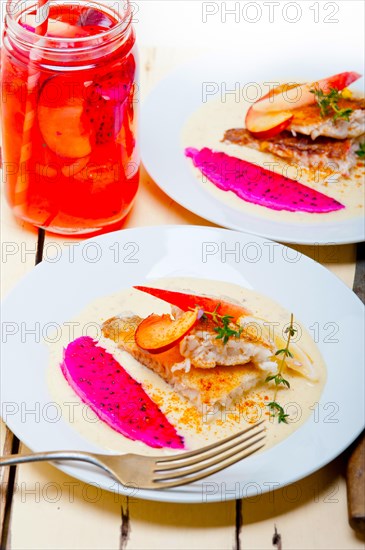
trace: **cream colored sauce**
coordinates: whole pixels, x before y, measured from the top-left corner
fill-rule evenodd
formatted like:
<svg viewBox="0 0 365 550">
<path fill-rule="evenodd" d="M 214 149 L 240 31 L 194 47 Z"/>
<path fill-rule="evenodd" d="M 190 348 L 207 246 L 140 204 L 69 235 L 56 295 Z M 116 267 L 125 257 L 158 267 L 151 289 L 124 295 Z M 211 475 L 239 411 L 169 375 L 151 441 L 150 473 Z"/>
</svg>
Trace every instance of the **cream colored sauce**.
<svg viewBox="0 0 365 550">
<path fill-rule="evenodd" d="M 97 299 L 73 319 L 73 334 L 69 324 L 62 327 L 62 337 L 58 342 L 50 345 L 50 365 L 48 373 L 49 388 L 55 402 L 59 404 L 65 419 L 84 437 L 104 449 L 120 453 L 131 452 L 149 455 L 172 454 L 179 452 L 168 449 L 153 449 L 142 443 L 129 440 L 98 419 L 92 411 L 80 401 L 63 376 L 60 367 L 64 349 L 71 340 L 83 335 L 99 339 L 99 344 L 112 354 L 133 377 L 141 383 L 145 390 L 158 405 L 185 440 L 187 449 L 197 448 L 241 430 L 250 422 L 266 417 L 267 435 L 265 449 L 285 438 L 302 425 L 311 413 L 311 408 L 319 399 L 326 380 L 326 369 L 318 349 L 310 336 L 295 318 L 295 322 L 300 326 L 300 346 L 313 359 L 318 375 L 318 382 L 312 383 L 288 370 L 285 374 L 291 385 L 290 389 L 280 390 L 276 399 L 283 405 L 294 403 L 287 412 L 291 414 L 290 424 L 279 424 L 269 417 L 267 404 L 273 398 L 273 387 L 267 384 L 259 391 L 254 391 L 243 399 L 242 403 L 249 399 L 253 402 L 251 408 L 231 407 L 232 411 L 220 412 L 213 416 L 209 410 L 198 410 L 184 398 L 179 396 L 157 375 L 135 360 L 125 352 L 119 350 L 114 342 L 100 336 L 99 328 L 105 320 L 122 312 L 132 311 L 143 317 L 153 312 L 159 314 L 170 312 L 169 304 L 133 289 L 127 289 L 113 295 Z M 281 332 L 290 319 L 290 313 L 272 300 L 262 295 L 230 283 L 188 278 L 156 279 L 151 286 L 228 298 L 246 306 L 254 315 L 281 324 L 274 329 Z"/>
<path fill-rule="evenodd" d="M 182 148 L 193 147 L 199 149 L 205 147 L 236 157 L 277 172 L 311 187 L 324 194 L 336 199 L 346 207 L 339 211 L 323 214 L 315 214 L 300 212 L 277 211 L 258 205 L 246 202 L 238 197 L 231 191 L 226 192 L 219 189 L 202 175 L 199 169 L 195 168 L 191 162 L 193 172 L 205 190 L 226 205 L 249 214 L 281 222 L 288 222 L 298 224 L 318 223 L 320 221 L 333 222 L 364 216 L 364 165 L 355 166 L 349 179 L 338 173 L 334 173 L 330 176 L 317 170 L 300 169 L 297 165 L 291 165 L 274 155 L 254 150 L 244 146 L 221 142 L 227 129 L 243 127 L 246 113 L 250 104 L 244 101 L 236 102 L 234 96 L 228 96 L 225 104 L 220 100 L 212 100 L 202 105 L 188 120 L 182 132 Z"/>
</svg>

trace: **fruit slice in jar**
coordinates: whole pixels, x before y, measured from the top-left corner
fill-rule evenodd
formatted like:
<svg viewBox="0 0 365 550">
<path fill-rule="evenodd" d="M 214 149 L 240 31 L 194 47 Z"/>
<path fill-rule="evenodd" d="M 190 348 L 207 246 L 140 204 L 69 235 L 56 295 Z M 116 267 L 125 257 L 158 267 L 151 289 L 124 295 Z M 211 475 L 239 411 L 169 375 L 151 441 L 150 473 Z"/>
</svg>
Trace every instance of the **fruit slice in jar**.
<svg viewBox="0 0 365 550">
<path fill-rule="evenodd" d="M 86 81 L 73 75 L 69 76 L 62 75 L 49 78 L 43 85 L 40 92 L 38 106 L 38 116 L 39 126 L 46 145 L 59 156 L 69 158 L 81 158 L 89 155 L 94 145 L 101 146 L 109 146 L 114 143 L 123 125 L 126 110 L 124 105 L 131 92 L 134 75 L 134 66 L 130 66 L 128 72 L 124 76 L 125 65 L 118 63 L 109 74 L 99 76 L 94 73 L 94 81 Z"/>
<path fill-rule="evenodd" d="M 85 32 L 89 35 L 97 34 L 113 27 L 117 22 L 114 18 L 114 20 L 109 16 L 103 12 L 96 9 L 87 7 L 82 10 L 80 15 L 76 22 L 77 27 L 82 27 Z"/>
<path fill-rule="evenodd" d="M 49 17 L 48 21 L 48 25 L 47 36 L 50 37 L 73 38 L 78 38 L 87 36 L 90 34 L 85 30 L 78 26 L 72 25 L 66 22 L 60 21 Z M 35 32 L 35 28 L 40 24 L 35 14 L 26 14 L 20 22 L 21 26 L 27 30 L 31 32 Z"/>
<path fill-rule="evenodd" d="M 122 63 L 119 62 L 110 68 L 109 72 L 101 76 L 95 75 L 94 81 L 87 91 L 92 102 L 95 122 L 95 139 L 97 145 L 104 145 L 112 142 L 116 142 L 123 127 L 128 121 L 126 120 L 129 103 L 127 101 L 131 96 L 134 79 L 135 69 L 135 63 L 133 58 L 128 58 Z"/>
<path fill-rule="evenodd" d="M 75 86 L 76 82 L 70 78 L 63 78 L 60 76 L 49 78 L 44 84 L 40 93 L 37 112 L 39 126 L 44 140 L 46 144 L 53 152 L 62 157 L 71 158 L 81 158 L 91 154 L 91 125 L 89 120 L 84 116 L 85 106 L 85 100 L 82 96 L 82 89 L 79 87 L 84 84 L 78 82 L 79 86 Z"/>
<path fill-rule="evenodd" d="M 148 317 L 141 322 L 138 327 L 135 336 L 136 344 L 142 349 L 151 353 L 161 353 L 166 351 L 178 344 L 183 338 L 193 327 L 197 321 L 199 316 L 199 309 L 194 309 L 196 310 L 185 312 L 178 320 L 174 320 L 167 314 L 161 316 L 153 314 Z"/>
</svg>

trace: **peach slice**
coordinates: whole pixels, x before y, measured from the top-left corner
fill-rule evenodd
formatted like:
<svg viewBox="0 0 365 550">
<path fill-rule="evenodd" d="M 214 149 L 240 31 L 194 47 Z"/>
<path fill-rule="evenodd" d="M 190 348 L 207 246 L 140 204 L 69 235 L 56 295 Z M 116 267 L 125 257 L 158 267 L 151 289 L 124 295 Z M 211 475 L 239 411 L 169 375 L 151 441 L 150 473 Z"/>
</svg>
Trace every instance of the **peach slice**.
<svg viewBox="0 0 365 550">
<path fill-rule="evenodd" d="M 75 84 L 72 80 L 57 76 L 50 79 L 44 83 L 40 93 L 37 114 L 40 131 L 46 144 L 53 152 L 62 157 L 79 159 L 90 155 L 91 151 L 91 144 L 90 140 L 91 132 L 91 125 L 87 117 L 83 116 L 85 108 L 85 100 L 82 96 L 81 82 L 79 91 L 77 96 L 68 85 Z M 60 97 L 55 93 L 60 89 Z"/>
<path fill-rule="evenodd" d="M 284 84 L 279 86 L 267 94 L 259 100 L 248 110 L 245 121 L 246 128 L 251 132 L 254 137 L 261 139 L 266 139 L 275 136 L 287 128 L 290 124 L 293 118 L 293 110 L 315 103 L 316 99 L 315 95 L 311 92 L 314 88 L 322 90 L 326 93 L 332 88 L 342 90 L 361 77 L 361 75 L 355 72 L 344 72 L 315 82 L 298 85 L 288 84 Z M 291 93 L 292 89 L 296 93 Z"/>
<path fill-rule="evenodd" d="M 266 139 L 274 136 L 285 130 L 290 124 L 293 118 L 293 114 L 289 111 L 273 112 L 257 112 L 254 107 L 251 107 L 247 113 L 245 123 L 246 127 L 255 138 L 262 139 Z"/>
<path fill-rule="evenodd" d="M 290 124 L 293 118 L 293 115 L 286 104 L 285 109 L 280 111 L 274 111 L 270 110 L 266 107 L 265 109 L 260 109 L 261 105 L 267 102 L 271 105 L 275 98 L 283 94 L 285 89 L 286 92 L 294 86 L 283 84 L 272 90 L 251 106 L 246 115 L 245 124 L 246 128 L 251 132 L 253 136 L 259 139 L 266 139 L 274 136 L 286 129 Z"/>
<path fill-rule="evenodd" d="M 197 321 L 199 316 L 199 309 L 194 309 L 196 310 L 185 312 L 178 320 L 174 320 L 167 314 L 161 316 L 153 314 L 148 317 L 141 322 L 136 330 L 135 337 L 136 344 L 142 349 L 151 353 L 161 353 L 166 351 L 178 344 L 183 338 L 193 327 Z"/>
<path fill-rule="evenodd" d="M 325 93 L 329 92 L 331 88 L 341 91 L 360 78 L 361 74 L 354 72 L 344 72 L 321 80 L 294 86 L 292 85 L 283 85 L 278 87 L 254 104 L 254 110 L 263 113 L 293 110 L 316 102 L 316 96 L 310 91 L 316 89 L 321 90 Z M 291 94 L 291 90 L 295 90 L 295 94 Z"/>
<path fill-rule="evenodd" d="M 65 105 L 61 107 L 50 107 L 39 105 L 38 110 L 38 119 L 40 129 L 47 146 L 59 156 L 70 158 L 81 158 L 91 154 L 90 132 L 82 126 L 81 117 L 84 110 L 84 102 L 81 98 L 79 101 L 73 99 L 73 104 Z"/>
<path fill-rule="evenodd" d="M 150 287 L 138 286 L 134 286 L 135 289 L 144 292 L 179 308 L 185 311 L 192 310 L 197 307 L 207 313 L 211 313 L 215 312 L 219 315 L 232 317 L 232 321 L 236 321 L 242 316 L 251 315 L 251 312 L 240 305 L 224 301 L 217 298 L 213 298 L 208 296 L 202 296 L 167 290 Z"/>
</svg>

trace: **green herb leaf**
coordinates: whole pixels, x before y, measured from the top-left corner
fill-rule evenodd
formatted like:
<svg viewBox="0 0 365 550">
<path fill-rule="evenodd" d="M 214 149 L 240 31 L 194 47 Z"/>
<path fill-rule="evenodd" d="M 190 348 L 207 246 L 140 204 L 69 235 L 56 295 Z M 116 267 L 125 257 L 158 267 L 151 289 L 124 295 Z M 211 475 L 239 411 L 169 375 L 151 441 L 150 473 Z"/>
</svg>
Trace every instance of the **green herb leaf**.
<svg viewBox="0 0 365 550">
<path fill-rule="evenodd" d="M 294 337 L 297 332 L 297 329 L 296 329 L 291 325 L 285 329 L 285 334 L 290 334 L 291 337 Z"/>
<path fill-rule="evenodd" d="M 333 121 L 335 122 L 339 119 L 349 121 L 351 115 L 354 110 L 350 108 L 340 109 L 338 103 L 342 98 L 342 92 L 337 90 L 338 89 L 331 88 L 327 94 L 322 91 L 322 90 L 314 88 L 309 91 L 314 94 L 318 105 L 320 109 L 320 113 L 322 118 L 327 117 L 332 111 L 333 115 Z"/>
<path fill-rule="evenodd" d="M 280 381 L 280 383 L 284 385 L 289 389 L 290 389 L 290 384 L 286 379 L 282 378 Z"/>
<path fill-rule="evenodd" d="M 359 158 L 364 159 L 365 159 L 365 142 L 363 142 L 359 144 L 359 148 L 356 152 L 356 154 Z"/>
<path fill-rule="evenodd" d="M 278 423 L 284 423 L 288 424 L 287 419 L 290 415 L 286 414 L 283 408 L 280 404 L 275 401 L 273 401 L 268 404 L 271 413 L 271 417 L 278 418 Z"/>
<path fill-rule="evenodd" d="M 219 303 L 212 312 L 204 311 L 201 319 L 206 320 L 209 318 L 217 325 L 213 330 L 217 333 L 216 340 L 222 340 L 224 345 L 228 343 L 229 339 L 233 337 L 238 338 L 242 335 L 243 328 L 238 325 L 239 324 L 233 322 L 234 317 L 229 315 L 222 316 L 217 313 L 221 304 Z M 195 307 L 199 307 L 198 305 Z"/>
<path fill-rule="evenodd" d="M 281 373 L 279 373 L 275 375 L 270 375 L 266 378 L 265 382 L 275 381 L 275 386 L 284 385 L 288 388 L 290 388 L 290 384 L 287 380 L 282 377 Z"/>
<path fill-rule="evenodd" d="M 334 117 L 333 115 L 333 120 L 335 121 L 339 119 L 343 119 L 349 122 L 350 118 L 351 113 L 352 115 L 353 109 L 349 108 L 347 109 L 339 109 L 337 110 L 333 109 L 336 111 Z"/>
<path fill-rule="evenodd" d="M 291 338 L 297 333 L 297 329 L 294 328 L 294 317 L 291 313 L 290 325 L 285 330 L 285 332 L 288 336 L 286 346 L 285 348 L 277 350 L 275 356 L 283 355 L 282 356 L 277 374 L 273 375 L 272 374 L 268 375 L 265 382 L 275 381 L 274 399 L 267 405 L 270 409 L 272 417 L 277 417 L 279 423 L 287 423 L 287 419 L 289 416 L 276 400 L 279 386 L 284 386 L 290 390 L 290 383 L 282 375 L 286 363 L 285 361 L 287 357 L 294 357 L 289 348 L 290 346 Z"/>
<path fill-rule="evenodd" d="M 289 349 L 285 348 L 286 349 L 281 349 L 276 352 L 275 354 L 276 356 L 281 355 L 283 355 L 287 357 L 293 357 L 293 356 Z"/>
</svg>

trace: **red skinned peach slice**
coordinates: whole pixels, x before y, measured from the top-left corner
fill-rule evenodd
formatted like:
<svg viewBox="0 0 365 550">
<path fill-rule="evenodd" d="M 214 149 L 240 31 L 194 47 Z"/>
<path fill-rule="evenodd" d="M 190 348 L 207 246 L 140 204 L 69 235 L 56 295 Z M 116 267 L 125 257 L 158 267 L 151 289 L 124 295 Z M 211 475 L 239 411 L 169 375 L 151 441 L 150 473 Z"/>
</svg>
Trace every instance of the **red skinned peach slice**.
<svg viewBox="0 0 365 550">
<path fill-rule="evenodd" d="M 252 106 L 246 116 L 245 125 L 252 135 L 259 139 L 267 139 L 276 135 L 285 130 L 290 124 L 293 118 L 293 113 L 286 111 L 265 113 L 256 111 Z"/>
<path fill-rule="evenodd" d="M 167 290 L 150 287 L 138 286 L 134 286 L 135 289 L 144 292 L 186 311 L 196 308 L 202 309 L 203 311 L 212 313 L 213 311 L 222 316 L 231 316 L 233 321 L 235 321 L 242 316 L 252 315 L 250 311 L 239 305 L 221 300 L 217 298 L 212 298 L 208 296 L 202 296 Z"/>
<path fill-rule="evenodd" d="M 248 110 L 245 121 L 246 128 L 257 138 L 262 139 L 266 139 L 274 136 L 286 129 L 291 123 L 293 116 L 293 110 L 315 103 L 316 99 L 315 95 L 310 91 L 314 89 L 320 89 L 326 93 L 332 88 L 342 90 L 361 77 L 361 75 L 355 72 L 344 72 L 315 82 L 298 85 L 285 84 L 277 87 L 258 101 Z M 291 91 L 295 89 L 295 95 Z"/>
<path fill-rule="evenodd" d="M 321 80 L 303 84 L 298 86 L 293 86 L 287 85 L 285 90 L 282 85 L 278 94 L 275 89 L 257 102 L 253 106 L 256 111 L 265 112 L 265 113 L 275 111 L 291 110 L 315 103 L 316 99 L 314 94 L 310 90 L 316 89 L 321 90 L 325 93 L 329 92 L 332 87 L 340 91 L 362 77 L 359 73 L 353 72 L 344 72 Z M 295 89 L 295 95 L 290 92 Z"/>
<path fill-rule="evenodd" d="M 178 344 L 183 338 L 193 327 L 197 321 L 199 310 L 185 312 L 179 319 L 174 320 L 168 315 L 161 316 L 153 314 L 142 321 L 136 330 L 135 337 L 136 344 L 142 349 L 151 353 L 161 353 L 166 351 Z"/>
</svg>

